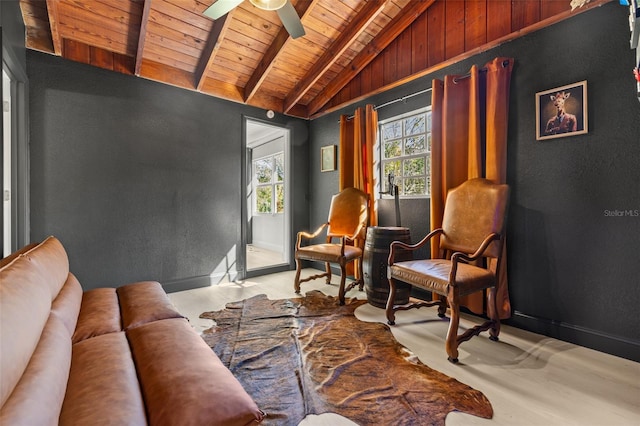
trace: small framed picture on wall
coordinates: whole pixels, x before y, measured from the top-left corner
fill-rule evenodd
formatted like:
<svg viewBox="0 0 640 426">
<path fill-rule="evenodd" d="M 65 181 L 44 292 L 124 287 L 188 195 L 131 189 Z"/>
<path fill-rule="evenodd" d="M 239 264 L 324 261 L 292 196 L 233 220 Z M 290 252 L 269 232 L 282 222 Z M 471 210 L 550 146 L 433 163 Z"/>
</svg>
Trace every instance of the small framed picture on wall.
<svg viewBox="0 0 640 426">
<path fill-rule="evenodd" d="M 542 140 L 584 134 L 588 133 L 587 92 L 587 80 L 551 89 L 536 93 L 536 140 Z"/>
<path fill-rule="evenodd" d="M 337 160 L 336 156 L 337 152 L 337 145 L 329 145 L 327 146 L 321 147 L 321 172 L 335 171 L 337 167 Z"/>
</svg>

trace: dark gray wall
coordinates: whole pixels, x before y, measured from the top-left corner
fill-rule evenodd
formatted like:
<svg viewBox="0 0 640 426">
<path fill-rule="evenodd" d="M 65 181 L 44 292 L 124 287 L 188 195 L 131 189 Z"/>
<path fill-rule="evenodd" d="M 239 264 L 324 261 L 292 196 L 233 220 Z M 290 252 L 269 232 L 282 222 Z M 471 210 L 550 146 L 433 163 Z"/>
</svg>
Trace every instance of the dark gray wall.
<svg viewBox="0 0 640 426">
<path fill-rule="evenodd" d="M 640 109 L 632 73 L 635 57 L 629 46 L 628 9 L 613 2 L 500 46 L 402 87 L 364 101 L 379 104 L 431 87 L 431 80 L 447 74 L 465 74 L 473 63 L 481 65 L 498 56 L 515 57 L 511 88 L 508 159 L 508 182 L 512 188 L 508 233 L 509 281 L 514 315 L 509 323 L 523 328 L 640 361 L 640 333 L 637 310 L 640 305 L 640 260 L 640 187 Z M 589 134 L 539 142 L 535 140 L 535 93 L 583 80 L 588 80 Z M 311 167 L 310 182 L 311 193 L 310 222 L 317 225 L 326 217 L 329 198 L 338 189 L 337 172 L 320 174 L 317 167 Z M 339 143 L 339 113 L 353 113 L 353 106 L 311 122 L 311 165 L 319 164 L 320 146 Z M 426 234 L 429 226 L 428 200 L 402 202 L 403 225 L 411 227 L 412 239 Z M 380 120 L 430 104 L 429 94 L 379 109 Z M 388 205 L 380 225 L 393 225 L 392 206 Z M 615 211 L 628 212 L 612 217 Z"/>
<path fill-rule="evenodd" d="M 208 276 L 214 272 L 214 281 L 222 278 L 226 269 L 234 276 L 241 237 L 241 182 L 243 115 L 263 119 L 265 111 L 142 79 L 103 70 L 29 50 L 27 57 L 31 94 L 31 210 L 32 238 L 35 242 L 53 234 L 62 241 L 70 257 L 71 269 L 86 289 L 102 286 L 117 286 L 136 280 L 159 280 L 169 290 L 208 283 Z M 273 121 L 291 127 L 294 163 L 294 203 L 306 196 L 307 122 L 278 115 Z M 307 204 L 300 200 L 293 216 L 295 228 L 306 226 L 308 214 Z"/>
</svg>

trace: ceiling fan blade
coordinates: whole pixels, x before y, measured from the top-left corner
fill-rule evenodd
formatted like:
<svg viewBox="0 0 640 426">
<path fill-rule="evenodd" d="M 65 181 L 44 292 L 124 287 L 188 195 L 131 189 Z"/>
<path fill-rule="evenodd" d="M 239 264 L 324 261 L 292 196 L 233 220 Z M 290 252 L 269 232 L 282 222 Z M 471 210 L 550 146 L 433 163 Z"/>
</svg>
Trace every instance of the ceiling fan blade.
<svg viewBox="0 0 640 426">
<path fill-rule="evenodd" d="M 226 14 L 245 0 L 216 0 L 213 4 L 204 11 L 203 14 L 215 20 Z"/>
<path fill-rule="evenodd" d="M 277 12 L 284 26 L 289 33 L 292 38 L 294 39 L 305 35 L 305 31 L 303 27 L 300 19 L 295 9 L 289 0 L 288 0 L 283 7 L 277 10 Z"/>
</svg>

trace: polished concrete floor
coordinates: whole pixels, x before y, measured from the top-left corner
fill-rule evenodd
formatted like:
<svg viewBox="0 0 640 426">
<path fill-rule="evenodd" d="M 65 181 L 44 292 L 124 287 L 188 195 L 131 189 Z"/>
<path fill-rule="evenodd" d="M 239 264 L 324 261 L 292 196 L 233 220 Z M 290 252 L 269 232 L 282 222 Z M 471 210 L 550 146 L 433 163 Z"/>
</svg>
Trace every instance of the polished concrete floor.
<svg viewBox="0 0 640 426">
<path fill-rule="evenodd" d="M 448 322 L 438 319 L 435 307 L 398 312 L 392 331 L 397 340 L 415 354 L 423 363 L 483 392 L 491 402 L 494 410 L 494 418 L 489 420 L 455 412 L 448 414 L 446 425 L 486 425 L 525 426 L 548 425 L 613 426 L 640 425 L 640 363 L 635 362 L 507 326 L 502 327 L 499 342 L 491 342 L 485 333 L 459 346 L 459 364 L 453 365 L 447 361 L 444 345 Z M 222 283 L 216 286 L 173 293 L 169 295 L 175 306 L 189 319 L 198 332 L 211 326 L 213 321 L 198 318 L 202 312 L 222 309 L 227 302 L 236 301 L 259 294 L 265 294 L 272 299 L 295 297 L 293 289 L 294 271 L 257 277 L 243 282 Z M 354 425 L 350 421 L 334 414 L 308 416 L 300 425 Z M 331 284 L 325 284 L 323 278 L 302 284 L 302 292 L 317 289 L 328 295 L 337 296 L 339 277 L 334 276 Z M 366 304 L 356 309 L 356 315 L 361 321 L 386 322 L 383 309 Z M 472 316 L 464 316 L 460 327 L 469 327 L 478 320 Z M 349 297 L 366 298 L 366 294 L 355 289 L 348 293 Z M 304 277 L 319 271 L 310 269 L 302 271 Z"/>
<path fill-rule="evenodd" d="M 246 255 L 247 269 L 250 270 L 262 268 L 277 265 L 284 263 L 283 253 L 252 245 L 247 245 L 246 250 Z"/>
</svg>

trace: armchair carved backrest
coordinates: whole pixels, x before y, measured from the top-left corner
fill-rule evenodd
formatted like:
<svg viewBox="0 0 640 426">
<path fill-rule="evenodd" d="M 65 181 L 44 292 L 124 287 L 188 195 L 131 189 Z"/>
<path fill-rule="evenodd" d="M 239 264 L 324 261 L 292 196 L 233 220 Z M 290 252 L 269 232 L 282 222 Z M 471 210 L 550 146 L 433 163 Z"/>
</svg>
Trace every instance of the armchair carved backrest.
<svg viewBox="0 0 640 426">
<path fill-rule="evenodd" d="M 333 196 L 329 211 L 327 233 L 327 238 L 341 238 L 345 236 L 352 240 L 357 239 L 364 241 L 368 217 L 368 198 L 365 193 L 355 188 L 348 188 Z"/>
<path fill-rule="evenodd" d="M 505 224 L 509 189 L 507 185 L 495 185 L 483 179 L 473 179 L 450 191 L 446 200 L 442 226 L 443 232 L 440 238 L 440 249 L 452 252 L 474 253 L 481 245 L 484 239 L 493 233 L 499 238 L 503 233 Z M 502 250 L 502 243 L 496 239 L 484 250 L 483 257 L 499 258 Z"/>
<path fill-rule="evenodd" d="M 296 293 L 300 293 L 300 283 L 323 277 L 327 277 L 325 282 L 330 283 L 332 274 L 330 263 L 339 265 L 341 272 L 341 280 L 339 290 L 339 304 L 345 304 L 345 293 L 358 284 L 361 291 L 363 287 L 362 274 L 362 257 L 368 219 L 368 196 L 363 192 L 355 188 L 347 188 L 333 196 L 329 210 L 328 221 L 312 233 L 302 231 L 298 233 L 295 253 L 296 271 L 294 286 Z M 303 261 L 316 261 L 325 263 L 325 272 L 302 279 L 300 278 Z M 346 265 L 351 262 L 355 262 L 356 269 L 359 273 L 358 279 L 346 287 Z M 326 228 L 326 243 L 316 244 L 305 245 L 305 242 L 319 236 Z"/>
</svg>

